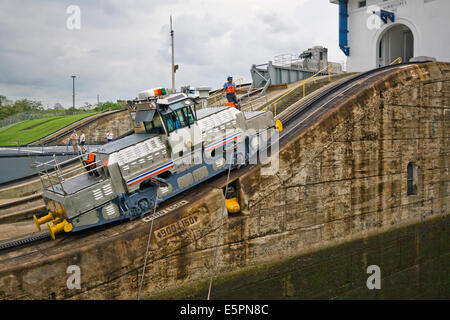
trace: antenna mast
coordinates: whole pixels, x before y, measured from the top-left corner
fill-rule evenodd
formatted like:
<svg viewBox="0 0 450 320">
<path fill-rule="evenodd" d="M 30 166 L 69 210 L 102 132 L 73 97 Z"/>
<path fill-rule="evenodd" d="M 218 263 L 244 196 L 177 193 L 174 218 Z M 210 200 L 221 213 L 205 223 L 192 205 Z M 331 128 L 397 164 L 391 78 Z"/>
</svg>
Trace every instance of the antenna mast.
<svg viewBox="0 0 450 320">
<path fill-rule="evenodd" d="M 175 93 L 175 74 L 174 55 L 174 32 L 172 28 L 172 16 L 170 16 L 170 31 L 171 41 L 172 59 L 172 66 L 171 64 L 172 72 L 172 93 Z"/>
</svg>

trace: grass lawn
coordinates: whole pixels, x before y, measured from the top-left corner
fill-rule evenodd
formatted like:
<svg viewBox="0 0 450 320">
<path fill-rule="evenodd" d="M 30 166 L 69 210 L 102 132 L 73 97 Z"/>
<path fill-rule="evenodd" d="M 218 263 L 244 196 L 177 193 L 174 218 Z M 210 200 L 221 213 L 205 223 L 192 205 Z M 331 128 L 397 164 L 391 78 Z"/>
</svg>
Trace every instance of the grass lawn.
<svg viewBox="0 0 450 320">
<path fill-rule="evenodd" d="M 74 122 L 96 113 L 87 113 L 65 116 L 57 116 L 39 119 L 27 120 L 0 129 L 0 145 L 17 145 L 17 141 L 20 140 L 20 144 L 24 145 L 46 136 Z"/>
</svg>

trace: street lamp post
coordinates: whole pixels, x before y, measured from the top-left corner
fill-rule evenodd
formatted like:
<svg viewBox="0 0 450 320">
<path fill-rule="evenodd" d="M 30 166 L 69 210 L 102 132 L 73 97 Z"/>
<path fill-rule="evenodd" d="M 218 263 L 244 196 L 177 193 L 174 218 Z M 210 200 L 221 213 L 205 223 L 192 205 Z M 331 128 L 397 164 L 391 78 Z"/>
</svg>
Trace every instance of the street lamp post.
<svg viewBox="0 0 450 320">
<path fill-rule="evenodd" d="M 73 109 L 75 109 L 75 80 L 76 76 L 73 75 L 71 76 L 73 80 Z"/>
</svg>

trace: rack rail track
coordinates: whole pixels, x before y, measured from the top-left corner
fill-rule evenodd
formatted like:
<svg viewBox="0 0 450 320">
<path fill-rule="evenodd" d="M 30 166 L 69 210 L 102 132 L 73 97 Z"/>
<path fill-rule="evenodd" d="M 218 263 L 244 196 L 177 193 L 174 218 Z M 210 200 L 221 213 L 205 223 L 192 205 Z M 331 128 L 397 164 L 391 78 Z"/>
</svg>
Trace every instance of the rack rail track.
<svg viewBox="0 0 450 320">
<path fill-rule="evenodd" d="M 2 243 L 0 245 L 0 252 L 5 251 L 12 248 L 24 246 L 24 245 L 32 243 L 43 239 L 50 238 L 50 236 L 48 232 L 44 231 L 37 233 L 27 237 L 21 238 L 16 239 L 8 242 Z"/>
<path fill-rule="evenodd" d="M 426 62 L 415 62 L 392 65 L 382 67 L 358 74 L 325 90 L 319 94 L 312 97 L 307 96 L 303 102 L 298 107 L 291 110 L 287 110 L 280 115 L 279 119 L 287 128 L 282 132 L 280 140 L 284 142 L 288 141 L 290 136 L 300 127 L 298 126 L 305 127 L 312 122 L 311 116 L 316 115 L 315 119 L 321 114 L 328 110 L 331 102 L 335 103 L 337 98 L 342 98 L 347 93 L 356 90 L 360 87 L 364 86 L 369 80 L 375 80 L 394 70 L 407 67 L 407 66 Z M 290 125 L 301 118 L 302 116 L 303 118 L 296 122 L 294 126 Z"/>
</svg>

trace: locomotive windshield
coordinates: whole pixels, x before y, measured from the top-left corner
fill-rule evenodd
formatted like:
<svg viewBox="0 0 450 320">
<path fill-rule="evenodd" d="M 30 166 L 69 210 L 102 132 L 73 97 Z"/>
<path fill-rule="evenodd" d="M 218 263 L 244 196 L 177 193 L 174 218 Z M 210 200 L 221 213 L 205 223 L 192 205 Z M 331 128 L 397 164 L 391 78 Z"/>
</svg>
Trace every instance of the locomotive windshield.
<svg viewBox="0 0 450 320">
<path fill-rule="evenodd" d="M 188 105 L 183 107 L 175 110 L 171 110 L 171 111 L 164 114 L 163 117 L 168 129 L 169 133 L 179 128 L 182 128 L 194 124 L 194 117 L 191 109 Z"/>
</svg>

